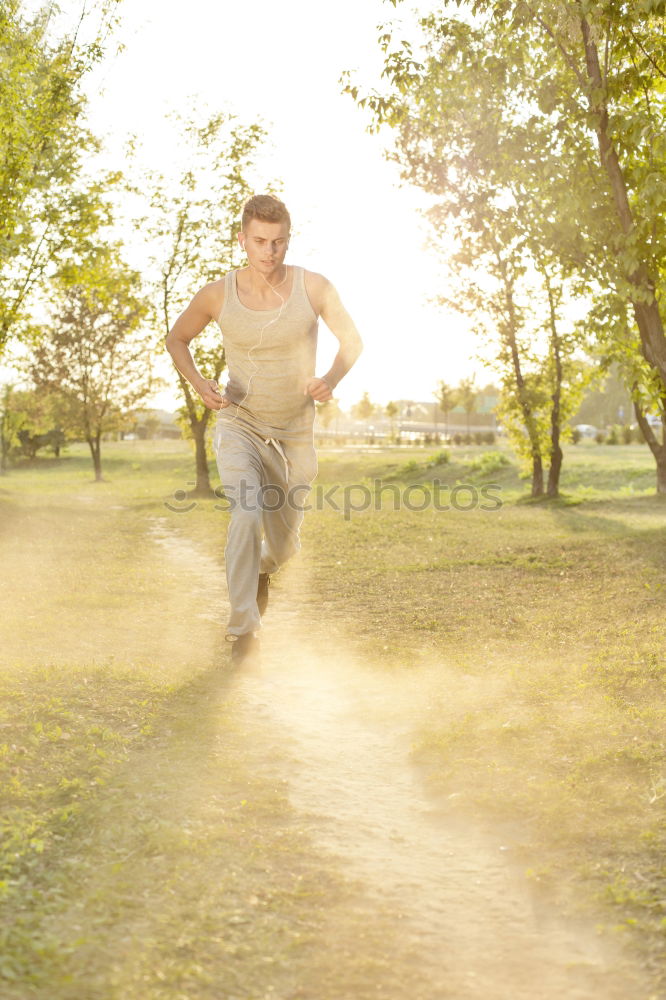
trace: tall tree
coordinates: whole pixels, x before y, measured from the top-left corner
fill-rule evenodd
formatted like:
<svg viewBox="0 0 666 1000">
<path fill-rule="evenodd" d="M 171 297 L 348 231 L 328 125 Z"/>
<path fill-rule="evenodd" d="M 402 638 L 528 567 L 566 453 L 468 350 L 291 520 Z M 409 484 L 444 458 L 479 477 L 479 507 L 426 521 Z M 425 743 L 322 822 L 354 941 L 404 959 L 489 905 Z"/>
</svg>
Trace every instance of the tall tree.
<svg viewBox="0 0 666 1000">
<path fill-rule="evenodd" d="M 371 401 L 368 392 L 364 392 L 361 399 L 352 407 L 352 413 L 355 418 L 362 421 L 368 420 L 375 412 L 376 408 L 375 404 Z"/>
<path fill-rule="evenodd" d="M 26 421 L 26 415 L 22 408 L 15 400 L 16 392 L 12 383 L 3 385 L 0 397 L 0 474 L 6 474 L 9 463 L 9 457 L 13 448 L 19 444 L 19 434 Z"/>
<path fill-rule="evenodd" d="M 467 435 L 470 436 L 470 418 L 476 407 L 477 391 L 474 384 L 474 378 L 471 377 L 461 380 L 457 388 L 458 399 L 464 410 L 466 415 L 466 427 Z"/>
<path fill-rule="evenodd" d="M 187 161 L 179 175 L 169 177 L 153 172 L 146 176 L 140 189 L 149 199 L 149 209 L 141 224 L 152 246 L 152 263 L 157 276 L 154 286 L 154 313 L 157 328 L 162 330 L 161 343 L 180 313 L 197 289 L 240 264 L 242 255 L 236 239 L 244 202 L 253 194 L 248 179 L 257 150 L 266 136 L 259 124 L 242 125 L 233 115 L 218 113 L 202 125 L 181 121 L 181 147 L 187 150 Z M 182 396 L 181 421 L 194 442 L 196 470 L 195 493 L 206 495 L 211 493 L 207 448 L 207 434 L 213 411 L 206 407 L 187 380 L 176 371 Z M 226 365 L 220 330 L 215 328 L 196 338 L 190 346 L 198 368 L 217 381 Z"/>
<path fill-rule="evenodd" d="M 116 246 L 101 246 L 85 260 L 63 267 L 53 281 L 55 305 L 50 323 L 32 350 L 29 368 L 35 387 L 56 393 L 61 400 L 63 425 L 86 441 L 90 449 L 96 482 L 102 479 L 101 446 L 103 434 L 120 429 L 132 418 L 135 411 L 156 386 L 152 371 L 152 345 L 149 336 L 139 330 L 147 311 L 141 291 L 140 276 L 125 265 Z"/>
<path fill-rule="evenodd" d="M 390 92 L 359 97 L 358 89 L 347 81 L 347 89 L 372 111 L 376 122 L 387 122 L 396 128 L 398 155 L 411 169 L 411 181 L 447 192 L 461 177 L 470 177 L 470 189 L 477 198 L 486 190 L 488 206 L 499 210 L 532 205 L 532 226 L 523 212 L 523 232 L 546 258 L 551 277 L 576 283 L 578 292 L 599 303 L 614 317 L 609 329 L 630 373 L 634 368 L 631 339 L 623 336 L 623 316 L 629 311 L 647 384 L 655 386 L 647 368 L 666 387 L 666 346 L 661 308 L 666 258 L 666 144 L 659 111 L 663 104 L 666 57 L 665 4 L 651 0 L 634 5 L 590 0 L 545 0 L 539 3 L 520 0 L 463 0 L 423 19 L 424 56 L 417 59 L 409 43 L 394 44 L 391 27 L 380 35 Z M 660 454 L 648 437 L 658 468 L 658 490 L 666 489 Z M 665 392 L 650 391 L 658 406 Z M 465 223 L 465 199 L 460 207 L 461 225 Z"/>
<path fill-rule="evenodd" d="M 318 403 L 316 407 L 317 419 L 320 424 L 326 429 L 330 426 L 331 422 L 339 417 L 340 411 L 339 404 L 336 399 L 331 399 L 322 403 Z"/>
<path fill-rule="evenodd" d="M 456 389 L 450 386 L 441 379 L 434 394 L 439 409 L 443 412 L 445 421 L 445 435 L 448 439 L 449 433 L 449 417 L 451 410 L 458 404 L 458 394 Z"/>
<path fill-rule="evenodd" d="M 55 456 L 59 457 L 61 447 L 65 442 L 65 436 L 61 424 L 59 400 L 55 394 L 32 389 L 17 389 L 8 385 L 3 396 L 0 435 L 2 441 L 5 466 L 8 454 L 13 450 L 21 453 L 30 459 L 34 459 L 40 449 L 51 448 Z"/>
<path fill-rule="evenodd" d="M 109 221 L 109 211 L 102 195 L 115 176 L 86 175 L 86 161 L 100 146 L 85 125 L 84 117 L 86 105 L 81 86 L 82 79 L 102 57 L 105 43 L 116 22 L 116 0 L 100 0 L 93 9 L 96 27 L 86 31 L 89 41 L 80 41 L 80 26 L 86 16 L 85 3 L 76 27 L 61 37 L 53 37 L 54 4 L 49 3 L 29 15 L 20 0 L 5 0 L 0 7 L 0 355 L 10 337 L 25 336 L 30 327 L 30 302 L 45 276 L 75 248 L 89 249 L 101 224 Z"/>
<path fill-rule="evenodd" d="M 399 407 L 397 403 L 393 401 L 389 401 L 384 408 L 390 424 L 390 435 L 393 440 L 395 437 L 395 419 L 399 412 Z"/>
</svg>

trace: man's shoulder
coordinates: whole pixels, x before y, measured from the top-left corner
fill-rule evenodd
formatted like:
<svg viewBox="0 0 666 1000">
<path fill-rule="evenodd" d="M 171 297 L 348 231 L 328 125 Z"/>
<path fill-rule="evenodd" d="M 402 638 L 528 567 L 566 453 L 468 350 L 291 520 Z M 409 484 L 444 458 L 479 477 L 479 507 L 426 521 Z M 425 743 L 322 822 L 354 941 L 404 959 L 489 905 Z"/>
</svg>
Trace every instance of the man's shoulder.
<svg viewBox="0 0 666 1000">
<path fill-rule="evenodd" d="M 303 268 L 305 281 L 314 288 L 324 288 L 331 282 L 322 274 Z"/>
<path fill-rule="evenodd" d="M 304 269 L 304 279 L 306 291 L 314 310 L 317 315 L 321 313 L 327 289 L 330 285 L 329 280 L 322 274 Z"/>
<path fill-rule="evenodd" d="M 224 303 L 226 279 L 226 275 L 222 275 L 219 279 L 214 280 L 201 287 L 196 296 L 200 304 L 209 314 L 214 320 L 218 317 Z"/>
</svg>

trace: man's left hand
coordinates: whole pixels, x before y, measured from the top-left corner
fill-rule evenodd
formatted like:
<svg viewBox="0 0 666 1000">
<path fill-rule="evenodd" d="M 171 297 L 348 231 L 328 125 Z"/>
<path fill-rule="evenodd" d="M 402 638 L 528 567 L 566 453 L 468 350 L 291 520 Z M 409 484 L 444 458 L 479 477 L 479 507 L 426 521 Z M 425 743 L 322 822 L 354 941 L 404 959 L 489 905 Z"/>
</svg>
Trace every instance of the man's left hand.
<svg viewBox="0 0 666 1000">
<path fill-rule="evenodd" d="M 329 385 L 323 378 L 313 377 L 307 381 L 303 395 L 310 395 L 316 402 L 324 402 L 333 398 L 333 393 Z"/>
</svg>

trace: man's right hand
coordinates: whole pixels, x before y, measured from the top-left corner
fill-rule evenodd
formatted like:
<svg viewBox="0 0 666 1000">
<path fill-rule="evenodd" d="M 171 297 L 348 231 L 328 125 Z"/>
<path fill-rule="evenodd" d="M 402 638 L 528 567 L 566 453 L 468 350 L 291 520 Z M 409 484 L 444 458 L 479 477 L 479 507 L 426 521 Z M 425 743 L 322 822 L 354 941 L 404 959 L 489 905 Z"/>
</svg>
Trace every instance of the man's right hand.
<svg viewBox="0 0 666 1000">
<path fill-rule="evenodd" d="M 230 405 L 230 401 L 227 397 L 222 395 L 216 381 L 212 379 L 204 379 L 199 383 L 195 387 L 205 405 L 209 408 L 215 410 L 219 410 Z"/>
</svg>

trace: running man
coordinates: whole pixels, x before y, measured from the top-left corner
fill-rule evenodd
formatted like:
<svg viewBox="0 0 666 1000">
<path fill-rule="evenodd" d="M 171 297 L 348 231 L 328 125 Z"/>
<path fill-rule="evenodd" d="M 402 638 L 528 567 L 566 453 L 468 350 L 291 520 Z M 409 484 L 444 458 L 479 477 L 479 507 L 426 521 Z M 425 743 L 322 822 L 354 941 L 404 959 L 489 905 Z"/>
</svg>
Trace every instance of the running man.
<svg viewBox="0 0 666 1000">
<path fill-rule="evenodd" d="M 361 337 L 332 284 L 321 275 L 284 262 L 289 243 L 291 219 L 284 204 L 270 195 L 257 195 L 245 204 L 238 241 L 247 255 L 247 265 L 200 289 L 169 331 L 165 344 L 177 368 L 198 392 L 206 406 L 218 411 L 214 435 L 214 447 L 221 483 L 232 508 L 225 553 L 230 612 L 226 636 L 231 643 L 232 662 L 256 661 L 259 649 L 258 633 L 268 602 L 269 579 L 300 547 L 299 532 L 310 487 L 318 469 L 313 437 L 315 403 L 330 400 L 338 383 L 354 364 L 362 350 Z M 188 345 L 213 319 L 222 332 L 229 378 L 224 390 L 197 370 Z M 318 320 L 320 316 L 340 343 L 330 370 L 321 377 L 315 375 Z"/>
</svg>

